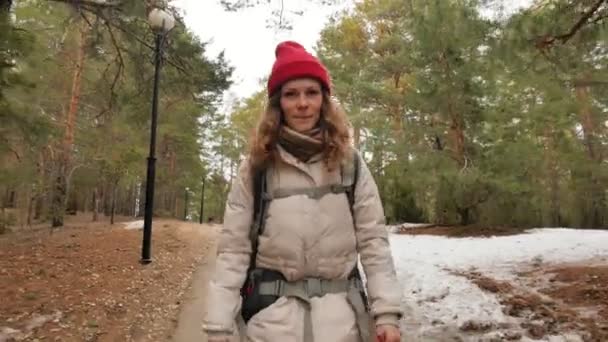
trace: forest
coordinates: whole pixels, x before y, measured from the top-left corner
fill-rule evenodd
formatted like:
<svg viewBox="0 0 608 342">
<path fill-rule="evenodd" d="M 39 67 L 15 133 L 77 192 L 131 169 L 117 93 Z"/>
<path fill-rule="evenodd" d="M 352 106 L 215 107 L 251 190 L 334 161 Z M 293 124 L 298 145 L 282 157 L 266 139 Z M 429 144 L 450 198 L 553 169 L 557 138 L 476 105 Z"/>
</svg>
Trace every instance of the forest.
<svg viewBox="0 0 608 342">
<path fill-rule="evenodd" d="M 363 0 L 333 16 L 321 32 L 315 51 L 331 72 L 335 96 L 352 122 L 353 142 L 362 153 L 377 181 L 388 222 L 425 222 L 444 225 L 604 228 L 608 225 L 608 173 L 606 169 L 608 133 L 608 0 L 534 0 L 530 6 L 510 15 L 500 15 L 501 0 Z M 146 19 L 154 1 L 40 0 L 0 1 L 0 231 L 39 224 L 61 227 L 66 216 L 84 211 L 94 222 L 101 215 L 143 216 L 154 66 L 154 35 Z M 198 221 L 221 220 L 226 196 L 240 161 L 246 156 L 248 139 L 267 98 L 264 88 L 226 107 L 222 96 L 232 83 L 233 69 L 222 54 L 212 59 L 205 54 L 207 44 L 190 31 L 170 3 L 166 6 L 177 18 L 176 26 L 167 36 L 160 86 L 154 216 Z"/>
</svg>

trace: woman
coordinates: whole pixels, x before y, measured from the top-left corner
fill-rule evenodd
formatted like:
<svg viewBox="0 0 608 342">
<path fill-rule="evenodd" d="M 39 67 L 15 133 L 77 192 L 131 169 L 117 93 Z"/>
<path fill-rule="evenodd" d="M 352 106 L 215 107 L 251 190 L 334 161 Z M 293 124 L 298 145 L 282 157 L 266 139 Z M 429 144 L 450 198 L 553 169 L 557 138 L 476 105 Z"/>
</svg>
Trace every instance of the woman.
<svg viewBox="0 0 608 342">
<path fill-rule="evenodd" d="M 269 103 L 255 134 L 248 158 L 242 163 L 228 198 L 223 229 L 218 247 L 215 273 L 209 288 L 207 313 L 204 328 L 211 342 L 238 340 L 235 320 L 241 312 L 240 289 L 247 280 L 252 285 L 243 310 L 247 323 L 242 338 L 250 341 L 339 342 L 366 342 L 376 335 L 377 341 L 399 342 L 400 294 L 384 223 L 383 208 L 371 173 L 357 155 L 353 156 L 346 116 L 330 98 L 330 77 L 324 66 L 298 43 L 288 41 L 277 45 L 275 62 L 268 83 Z M 266 208 L 262 216 L 263 230 L 251 239 L 250 233 L 256 208 L 254 179 L 261 169 L 266 183 Z M 366 276 L 369 301 L 369 316 L 363 305 L 357 268 L 358 255 Z M 342 186 L 349 165 L 357 165 L 355 183 L 351 182 L 353 197 L 347 199 L 348 186 Z M 373 319 L 375 335 L 369 329 L 369 318 Z M 249 273 L 251 260 L 255 267 L 254 273 Z M 252 313 L 250 303 L 253 298 L 254 308 Z"/>
</svg>

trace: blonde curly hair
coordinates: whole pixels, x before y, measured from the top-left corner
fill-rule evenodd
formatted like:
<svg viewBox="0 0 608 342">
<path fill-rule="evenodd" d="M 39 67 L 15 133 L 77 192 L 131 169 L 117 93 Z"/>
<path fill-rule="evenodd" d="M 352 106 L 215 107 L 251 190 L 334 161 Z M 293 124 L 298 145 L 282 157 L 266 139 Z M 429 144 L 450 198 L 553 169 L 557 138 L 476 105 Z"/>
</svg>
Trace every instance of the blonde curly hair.
<svg viewBox="0 0 608 342">
<path fill-rule="evenodd" d="M 329 92 L 323 87 L 322 96 L 323 96 L 321 109 L 320 122 L 319 124 L 322 130 L 322 135 L 324 143 L 323 158 L 328 170 L 333 170 L 340 165 L 344 158 L 348 156 L 348 151 L 350 147 L 351 139 L 349 127 L 350 123 L 345 113 L 335 100 L 331 98 Z M 249 146 L 249 160 L 252 170 L 256 170 L 267 166 L 277 159 L 277 146 L 280 128 L 284 123 L 282 111 L 280 105 L 281 91 L 276 91 L 269 99 L 265 110 L 261 113 L 256 130 L 253 134 Z"/>
</svg>

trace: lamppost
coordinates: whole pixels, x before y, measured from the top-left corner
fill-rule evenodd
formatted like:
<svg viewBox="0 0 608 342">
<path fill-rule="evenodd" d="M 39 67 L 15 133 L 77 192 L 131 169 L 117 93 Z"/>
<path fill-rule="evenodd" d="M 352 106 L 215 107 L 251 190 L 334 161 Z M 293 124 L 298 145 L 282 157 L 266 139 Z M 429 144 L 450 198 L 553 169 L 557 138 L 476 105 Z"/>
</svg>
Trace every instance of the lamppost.
<svg viewBox="0 0 608 342">
<path fill-rule="evenodd" d="M 161 9 L 153 9 L 148 16 L 149 23 L 155 34 L 155 68 L 152 105 L 151 122 L 150 148 L 147 160 L 147 168 L 146 191 L 142 251 L 141 264 L 147 264 L 151 262 L 151 246 L 152 224 L 154 192 L 155 172 L 155 160 L 156 131 L 158 112 L 158 91 L 160 71 L 162 59 L 162 46 L 168 33 L 173 27 L 175 22 L 173 16 L 169 13 Z"/>
</svg>

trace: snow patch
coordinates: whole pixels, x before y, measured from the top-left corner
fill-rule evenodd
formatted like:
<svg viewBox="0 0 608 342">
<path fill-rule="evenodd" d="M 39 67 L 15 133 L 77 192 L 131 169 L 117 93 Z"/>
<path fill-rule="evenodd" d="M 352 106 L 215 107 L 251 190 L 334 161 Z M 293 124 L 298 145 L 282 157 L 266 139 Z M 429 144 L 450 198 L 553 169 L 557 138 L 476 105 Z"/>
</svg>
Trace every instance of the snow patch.
<svg viewBox="0 0 608 342">
<path fill-rule="evenodd" d="M 62 319 L 63 315 L 62 311 L 56 311 L 52 314 L 42 315 L 34 313 L 31 318 L 27 323 L 25 327 L 25 332 L 5 326 L 0 328 L 0 342 L 19 341 L 24 340 L 28 338 L 32 335 L 32 331 L 38 328 L 51 321 L 57 323 Z"/>
<path fill-rule="evenodd" d="M 406 229 L 419 228 L 429 227 L 433 225 L 432 224 L 424 223 L 400 223 L 402 224 L 394 225 L 387 225 L 387 230 L 391 233 L 397 233 L 401 231 Z"/>
<path fill-rule="evenodd" d="M 129 230 L 134 229 L 143 229 L 144 224 L 144 220 L 136 220 L 138 221 L 125 222 L 124 225 L 125 226 L 124 228 Z"/>
<path fill-rule="evenodd" d="M 441 340 L 446 337 L 446 331 L 451 330 L 450 336 L 458 335 L 466 342 L 471 335 L 458 330 L 465 324 L 492 324 L 492 331 L 481 332 L 470 341 L 479 341 L 480 337 L 487 338 L 496 337 L 497 329 L 509 329 L 520 325 L 516 318 L 505 315 L 497 298 L 494 294 L 483 291 L 467 278 L 455 275 L 453 271 L 465 271 L 476 270 L 492 278 L 507 280 L 516 278 L 515 272 L 534 264 L 571 262 L 608 257 L 608 230 L 585 230 L 557 228 L 547 229 L 530 229 L 525 234 L 485 238 L 453 238 L 425 235 L 390 235 L 391 248 L 397 271 L 397 275 L 403 292 L 404 326 L 408 336 Z M 542 341 L 553 342 L 583 340 L 577 334 L 571 334 L 567 336 L 548 336 Z M 529 341 L 524 336 L 521 341 Z"/>
</svg>

